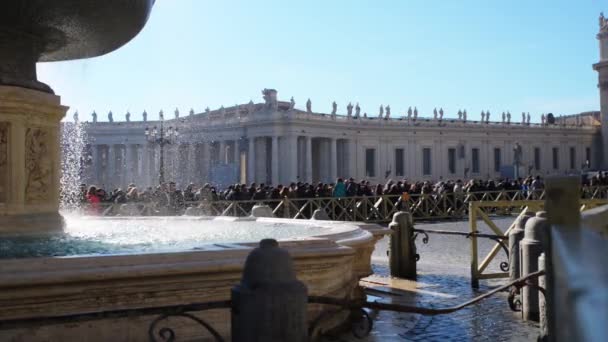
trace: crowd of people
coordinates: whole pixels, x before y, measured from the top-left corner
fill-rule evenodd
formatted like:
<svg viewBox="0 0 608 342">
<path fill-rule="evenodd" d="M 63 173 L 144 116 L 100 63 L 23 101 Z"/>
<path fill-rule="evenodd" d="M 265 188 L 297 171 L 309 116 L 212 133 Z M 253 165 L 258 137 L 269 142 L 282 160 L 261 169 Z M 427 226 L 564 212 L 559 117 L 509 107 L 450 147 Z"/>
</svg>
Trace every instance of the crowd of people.
<svg viewBox="0 0 608 342">
<path fill-rule="evenodd" d="M 143 203 L 158 208 L 163 208 L 164 214 L 181 214 L 188 206 L 196 206 L 199 202 L 230 201 L 279 201 L 283 199 L 330 198 L 328 197 L 341 198 L 364 196 L 402 195 L 406 193 L 410 195 L 435 195 L 455 193 L 510 191 L 541 191 L 544 187 L 544 181 L 540 176 L 515 179 L 484 180 L 472 179 L 465 182 L 461 180 L 442 180 L 438 182 L 422 181 L 411 182 L 405 179 L 396 181 L 390 180 L 383 184 L 373 184 L 368 180 L 357 181 L 352 178 L 346 179 L 338 178 L 335 183 L 316 183 L 294 182 L 287 185 L 271 185 L 262 183 L 234 184 L 221 189 L 213 184 L 206 183 L 201 186 L 191 183 L 182 189 L 178 189 L 175 182 L 164 183 L 157 186 L 140 189 L 134 184 L 130 184 L 125 188 L 117 188 L 108 192 L 103 187 L 81 184 L 79 195 L 72 194 L 73 201 L 85 205 L 93 212 L 100 212 L 110 204 Z M 582 179 L 585 185 L 595 186 L 608 185 L 608 172 L 600 172 L 588 179 Z"/>
</svg>

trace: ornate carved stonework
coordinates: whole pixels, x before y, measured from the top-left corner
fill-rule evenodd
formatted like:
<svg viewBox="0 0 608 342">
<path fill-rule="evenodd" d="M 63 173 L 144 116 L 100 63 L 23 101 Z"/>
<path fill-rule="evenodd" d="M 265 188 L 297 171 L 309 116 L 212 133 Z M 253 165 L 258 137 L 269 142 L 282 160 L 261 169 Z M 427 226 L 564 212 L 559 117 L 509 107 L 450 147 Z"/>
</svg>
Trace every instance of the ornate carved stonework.
<svg viewBox="0 0 608 342">
<path fill-rule="evenodd" d="M 32 128 L 27 128 L 26 132 L 25 147 L 25 158 L 26 188 L 25 199 L 27 203 L 33 203 L 42 202 L 50 199 L 53 171 L 53 163 L 51 153 L 52 152 L 49 144 L 50 134 L 48 130 L 37 127 Z"/>
<path fill-rule="evenodd" d="M 9 124 L 3 121 L 0 125 L 0 203 L 5 203 L 6 201 L 7 188 L 8 168 L 8 132 Z"/>
</svg>

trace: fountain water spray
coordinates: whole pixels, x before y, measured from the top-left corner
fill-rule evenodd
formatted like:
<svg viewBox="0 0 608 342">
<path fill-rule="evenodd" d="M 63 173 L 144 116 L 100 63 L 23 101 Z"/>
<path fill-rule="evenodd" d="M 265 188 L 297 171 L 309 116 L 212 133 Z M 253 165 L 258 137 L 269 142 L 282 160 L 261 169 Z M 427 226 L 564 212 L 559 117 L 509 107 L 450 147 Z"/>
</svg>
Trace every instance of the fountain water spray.
<svg viewBox="0 0 608 342">
<path fill-rule="evenodd" d="M 87 151 L 86 136 L 86 123 L 77 121 L 73 122 L 62 122 L 60 135 L 61 139 L 61 167 L 60 192 L 61 196 L 60 201 L 60 210 L 72 210 L 78 208 L 81 203 L 81 195 L 80 184 L 84 183 L 87 177 L 84 173 L 87 168 L 86 165 L 90 163 L 92 155 Z"/>
</svg>

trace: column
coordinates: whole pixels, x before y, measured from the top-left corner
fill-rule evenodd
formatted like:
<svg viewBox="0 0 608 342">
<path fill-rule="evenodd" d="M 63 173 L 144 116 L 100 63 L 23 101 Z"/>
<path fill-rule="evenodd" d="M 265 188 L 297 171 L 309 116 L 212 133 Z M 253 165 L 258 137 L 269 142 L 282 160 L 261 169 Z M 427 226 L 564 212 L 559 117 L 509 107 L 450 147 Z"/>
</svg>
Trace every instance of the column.
<svg viewBox="0 0 608 342">
<path fill-rule="evenodd" d="M 295 182 L 300 181 L 302 177 L 298 173 L 298 156 L 297 152 L 298 136 L 294 135 L 288 137 L 288 151 L 292 152 L 287 154 L 287 167 L 289 171 L 290 178 L 290 182 Z"/>
<path fill-rule="evenodd" d="M 103 169 L 102 168 L 102 145 L 93 145 L 93 151 L 94 149 L 93 156 L 94 179 L 93 183 L 97 184 L 101 184 L 102 174 Z"/>
<path fill-rule="evenodd" d="M 347 141 L 348 147 L 348 164 L 347 162 L 348 168 L 348 173 L 345 177 L 351 177 L 357 179 L 358 179 L 357 167 L 356 148 L 356 141 L 353 139 Z"/>
<path fill-rule="evenodd" d="M 185 173 L 185 180 L 188 184 L 192 182 L 196 182 L 198 181 L 196 175 L 195 177 L 196 163 L 196 148 L 194 143 L 190 141 L 187 145 L 187 152 L 188 150 L 187 159 L 187 169 Z"/>
<path fill-rule="evenodd" d="M 271 161 L 271 183 L 275 186 L 280 183 L 279 176 L 279 142 L 278 144 L 279 136 L 273 136 L 272 139 L 271 154 L 272 152 Z M 296 167 L 297 169 L 297 164 Z"/>
<path fill-rule="evenodd" d="M 106 180 L 107 184 L 105 184 L 106 190 L 108 192 L 112 190 L 111 188 L 114 186 L 115 174 L 116 166 L 115 168 L 116 160 L 115 145 L 111 144 L 109 145 L 108 146 L 108 155 L 107 172 L 107 176 Z"/>
<path fill-rule="evenodd" d="M 219 142 L 219 159 L 218 163 L 221 165 L 226 164 L 227 160 L 226 159 L 226 142 L 222 140 L 222 141 Z"/>
<path fill-rule="evenodd" d="M 136 155 L 134 152 L 134 145 L 125 145 L 125 160 L 124 164 L 126 169 L 126 180 L 123 185 L 127 185 L 135 181 L 135 175 Z"/>
<path fill-rule="evenodd" d="M 140 147 L 142 155 L 142 161 L 140 174 L 140 178 L 142 183 L 141 186 L 147 186 L 151 185 L 150 168 L 150 155 L 148 144 L 143 144 L 145 145 L 140 145 Z"/>
<path fill-rule="evenodd" d="M 248 183 L 256 182 L 255 181 L 255 164 L 256 166 L 255 159 L 255 137 L 249 137 L 248 145 L 247 164 L 247 179 Z"/>
<path fill-rule="evenodd" d="M 330 165 L 330 178 L 329 182 L 335 182 L 337 178 L 337 165 L 338 161 L 337 154 L 337 142 L 335 138 L 331 138 L 329 139 L 330 147 L 330 161 L 329 159 Z"/>
<path fill-rule="evenodd" d="M 305 173 L 304 178 L 305 182 L 312 182 L 312 177 L 313 173 L 312 168 L 312 137 L 306 135 L 305 140 L 305 154 L 306 152 L 305 161 Z"/>
</svg>

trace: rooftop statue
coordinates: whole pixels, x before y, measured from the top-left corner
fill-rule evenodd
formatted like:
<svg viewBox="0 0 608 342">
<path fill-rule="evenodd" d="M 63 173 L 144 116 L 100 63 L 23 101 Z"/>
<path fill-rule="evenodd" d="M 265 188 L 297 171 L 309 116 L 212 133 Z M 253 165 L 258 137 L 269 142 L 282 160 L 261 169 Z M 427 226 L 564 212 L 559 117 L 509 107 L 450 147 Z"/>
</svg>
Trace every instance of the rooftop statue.
<svg viewBox="0 0 608 342">
<path fill-rule="evenodd" d="M 295 106 L 296 103 L 293 96 L 292 96 L 290 100 L 290 104 L 289 109 L 292 110 L 296 107 Z"/>
<path fill-rule="evenodd" d="M 111 110 L 108 114 L 108 122 L 112 123 L 113 121 L 113 115 Z"/>
<path fill-rule="evenodd" d="M 434 108 L 433 112 L 434 118 L 436 121 L 438 117 L 438 113 L 436 108 Z"/>
<path fill-rule="evenodd" d="M 486 113 L 486 123 L 489 123 L 490 119 L 490 113 L 489 109 Z"/>
<path fill-rule="evenodd" d="M 507 117 L 507 124 L 510 124 L 511 122 L 511 113 L 509 112 L 508 111 L 506 115 Z"/>
<path fill-rule="evenodd" d="M 467 112 L 466 110 L 467 109 L 463 110 L 463 121 L 466 122 L 467 120 Z"/>
<path fill-rule="evenodd" d="M 97 114 L 94 110 L 92 114 L 93 122 L 93 123 L 97 123 Z"/>
<path fill-rule="evenodd" d="M 502 112 L 502 123 L 505 123 L 506 119 L 506 113 L 504 112 Z"/>
<path fill-rule="evenodd" d="M 442 120 L 443 120 L 443 118 L 444 112 L 442 108 L 440 108 L 439 113 L 439 119 Z"/>
<path fill-rule="evenodd" d="M 193 116 L 195 113 L 192 107 L 191 110 L 189 112 L 189 116 Z"/>
<path fill-rule="evenodd" d="M 309 98 L 306 103 L 306 109 L 308 113 L 312 113 L 311 106 L 311 102 L 310 98 Z"/>
<path fill-rule="evenodd" d="M 125 115 L 126 122 L 130 122 L 130 117 L 131 115 L 129 111 L 127 111 L 127 113 Z"/>
<path fill-rule="evenodd" d="M 599 22 L 599 26 L 600 32 L 607 32 L 608 30 L 608 19 L 605 18 L 603 12 L 600 13 Z"/>
<path fill-rule="evenodd" d="M 385 118 L 388 119 L 389 119 L 391 114 L 391 110 L 390 105 L 387 105 L 385 109 L 386 109 L 386 114 Z"/>
<path fill-rule="evenodd" d="M 360 111 L 361 109 L 358 102 L 357 101 L 355 108 L 355 117 L 359 118 L 360 116 Z"/>
<path fill-rule="evenodd" d="M 461 120 L 462 120 L 462 112 L 460 109 L 457 114 L 458 114 L 458 119 Z"/>
<path fill-rule="evenodd" d="M 485 120 L 485 113 L 482 109 L 481 116 L 481 122 L 483 123 Z"/>
<path fill-rule="evenodd" d="M 416 120 L 418 116 L 418 111 L 416 106 L 414 109 L 413 115 L 414 113 L 414 120 Z"/>
<path fill-rule="evenodd" d="M 531 118 L 529 111 L 527 114 L 527 119 L 526 121 L 529 126 Z"/>
<path fill-rule="evenodd" d="M 207 106 L 205 109 L 205 113 L 209 114 L 210 112 L 210 108 Z"/>
<path fill-rule="evenodd" d="M 526 120 L 526 117 L 525 112 L 522 112 L 522 122 L 520 123 L 525 124 Z"/>
<path fill-rule="evenodd" d="M 363 118 L 367 118 L 367 113 L 365 112 L 364 111 Z"/>
<path fill-rule="evenodd" d="M 407 116 L 408 116 L 408 120 L 410 120 L 412 116 L 412 108 L 410 107 L 408 107 Z"/>
<path fill-rule="evenodd" d="M 271 109 L 276 110 L 278 109 L 277 92 L 275 89 L 270 89 L 266 88 L 262 90 L 263 98 L 265 102 L 267 108 Z"/>
<path fill-rule="evenodd" d="M 337 111 L 337 103 L 334 101 L 333 100 L 332 106 L 332 110 L 331 114 L 334 115 L 336 115 Z"/>
<path fill-rule="evenodd" d="M 353 106 L 351 102 L 349 102 L 347 106 L 347 116 L 350 117 L 352 116 L 353 108 Z"/>
<path fill-rule="evenodd" d="M 255 105 L 251 99 L 247 105 L 247 108 L 246 109 L 248 114 L 252 114 L 254 112 L 255 106 Z"/>
<path fill-rule="evenodd" d="M 78 123 L 79 122 L 79 118 L 78 111 L 76 111 L 73 115 L 73 119 L 75 123 Z"/>
<path fill-rule="evenodd" d="M 160 110 L 159 115 L 159 120 L 162 120 L 160 121 L 164 120 L 164 114 L 163 110 Z"/>
<path fill-rule="evenodd" d="M 378 117 L 381 118 L 384 116 L 384 109 L 383 105 L 380 105 Z"/>
<path fill-rule="evenodd" d="M 545 125 L 546 121 L 546 116 L 543 112 L 541 115 L 541 124 L 544 125 Z"/>
<path fill-rule="evenodd" d="M 178 119 L 179 117 L 179 111 L 177 107 L 174 112 L 175 119 Z"/>
<path fill-rule="evenodd" d="M 147 115 L 148 115 L 146 111 L 144 110 L 143 114 L 142 112 L 143 121 L 146 122 L 147 122 Z"/>
</svg>

